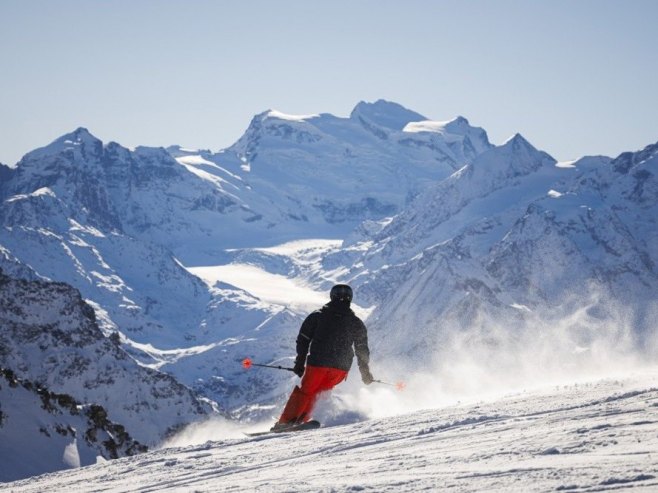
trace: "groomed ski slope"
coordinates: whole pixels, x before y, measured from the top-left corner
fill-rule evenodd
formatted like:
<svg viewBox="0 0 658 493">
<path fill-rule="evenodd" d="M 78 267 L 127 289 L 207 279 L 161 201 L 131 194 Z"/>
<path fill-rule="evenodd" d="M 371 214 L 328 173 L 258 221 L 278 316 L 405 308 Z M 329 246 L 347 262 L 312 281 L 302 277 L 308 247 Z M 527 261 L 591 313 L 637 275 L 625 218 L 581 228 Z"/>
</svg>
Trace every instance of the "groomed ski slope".
<svg viewBox="0 0 658 493">
<path fill-rule="evenodd" d="M 580 492 L 624 490 L 658 491 L 658 368 L 622 378 L 570 385 L 512 395 L 488 403 L 468 404 L 292 434 L 226 439 L 184 448 L 170 448 L 85 468 L 55 473 L 3 485 L 0 490 L 13 492 L 74 491 L 114 492 L 311 491 L 488 491 L 557 491 Z"/>
</svg>

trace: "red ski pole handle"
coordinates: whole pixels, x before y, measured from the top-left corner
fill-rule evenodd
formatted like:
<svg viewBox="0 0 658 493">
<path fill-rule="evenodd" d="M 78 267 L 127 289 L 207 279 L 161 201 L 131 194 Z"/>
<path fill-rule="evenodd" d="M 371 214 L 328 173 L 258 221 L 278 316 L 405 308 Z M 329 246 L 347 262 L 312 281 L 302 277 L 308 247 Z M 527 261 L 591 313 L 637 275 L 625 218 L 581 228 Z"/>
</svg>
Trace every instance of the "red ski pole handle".
<svg viewBox="0 0 658 493">
<path fill-rule="evenodd" d="M 279 366 L 262 364 L 255 363 L 254 364 L 250 358 L 246 358 L 242 361 L 242 365 L 244 369 L 249 369 L 253 366 L 269 368 L 282 370 L 294 372 L 293 368 Z"/>
</svg>

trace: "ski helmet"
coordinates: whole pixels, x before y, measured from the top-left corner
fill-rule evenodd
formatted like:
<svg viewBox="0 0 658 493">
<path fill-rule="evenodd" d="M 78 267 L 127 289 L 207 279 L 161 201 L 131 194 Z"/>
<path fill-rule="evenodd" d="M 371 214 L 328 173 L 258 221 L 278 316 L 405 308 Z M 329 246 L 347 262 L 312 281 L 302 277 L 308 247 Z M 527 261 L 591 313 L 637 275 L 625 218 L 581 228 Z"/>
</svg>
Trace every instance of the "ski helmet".
<svg viewBox="0 0 658 493">
<path fill-rule="evenodd" d="M 346 284 L 339 284 L 334 286 L 333 286 L 330 292 L 330 299 L 333 301 L 344 301 L 351 302 L 353 297 L 353 292 L 350 286 Z"/>
</svg>

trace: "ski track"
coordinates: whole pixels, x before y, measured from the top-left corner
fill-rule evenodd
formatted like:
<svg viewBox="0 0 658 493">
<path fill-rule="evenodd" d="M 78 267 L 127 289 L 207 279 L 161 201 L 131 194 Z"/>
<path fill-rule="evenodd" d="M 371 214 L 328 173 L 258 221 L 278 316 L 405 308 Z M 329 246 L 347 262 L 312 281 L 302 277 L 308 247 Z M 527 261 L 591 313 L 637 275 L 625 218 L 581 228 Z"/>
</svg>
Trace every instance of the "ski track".
<svg viewBox="0 0 658 493">
<path fill-rule="evenodd" d="M 553 491 L 588 492 L 632 489 L 636 491 L 658 491 L 658 371 L 637 380 L 611 380 L 514 395 L 494 402 L 423 411 L 395 417 L 296 433 L 217 441 L 191 447 L 165 449 L 85 468 L 54 473 L 6 484 L 2 491 L 18 492 L 67 491 L 111 492 L 258 491 L 437 491 Z"/>
</svg>

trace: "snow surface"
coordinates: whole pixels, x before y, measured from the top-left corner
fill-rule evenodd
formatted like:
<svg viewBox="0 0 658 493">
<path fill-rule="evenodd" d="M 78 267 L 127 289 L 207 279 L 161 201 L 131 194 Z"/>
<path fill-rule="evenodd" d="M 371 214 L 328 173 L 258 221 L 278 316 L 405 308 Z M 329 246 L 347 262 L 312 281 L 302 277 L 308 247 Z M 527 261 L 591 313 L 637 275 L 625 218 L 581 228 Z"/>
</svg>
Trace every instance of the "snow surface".
<svg viewBox="0 0 658 493">
<path fill-rule="evenodd" d="M 270 110 L 265 117 L 279 119 L 281 120 L 296 121 L 298 122 L 318 117 L 321 116 L 317 114 L 301 115 L 294 115 L 288 114 L 275 110 Z"/>
<path fill-rule="evenodd" d="M 521 392 L 490 401 L 457 404 L 385 418 L 340 424 L 297 434 L 269 435 L 253 438 L 239 435 L 247 429 L 220 422 L 211 422 L 178 438 L 180 443 L 202 439 L 197 445 L 173 447 L 75 470 L 49 474 L 4 485 L 12 493 L 87 491 L 91 492 L 202 491 L 391 491 L 520 492 L 553 491 L 585 492 L 630 489 L 649 492 L 658 490 L 658 367 L 622 377 Z M 396 394 L 389 391 L 388 401 L 396 400 Z"/>
<path fill-rule="evenodd" d="M 263 269 L 252 265 L 234 264 L 189 268 L 190 272 L 200 277 L 212 287 L 216 283 L 221 281 L 243 289 L 258 298 L 269 303 L 294 306 L 300 309 L 313 309 L 327 302 L 327 294 L 299 284 L 285 276 L 270 273 Z"/>
<path fill-rule="evenodd" d="M 328 293 L 324 291 L 318 291 L 299 279 L 269 272 L 263 268 L 253 265 L 237 263 L 223 265 L 195 267 L 188 268 L 189 271 L 202 279 L 211 287 L 219 283 L 226 283 L 239 288 L 253 296 L 271 305 L 280 305 L 300 314 L 305 313 L 318 309 L 329 301 Z M 365 318 L 371 311 L 353 302 L 352 308 L 358 316 Z M 273 247 L 269 249 L 257 249 L 267 251 L 284 251 L 286 247 Z"/>
<path fill-rule="evenodd" d="M 297 313 L 304 314 L 316 309 L 329 301 L 328 289 L 319 289 L 306 279 L 322 267 L 318 263 L 326 253 L 338 249 L 343 242 L 339 240 L 310 239 L 288 242 L 280 245 L 242 250 L 227 250 L 238 258 L 246 257 L 245 261 L 237 260 L 228 264 L 209 266 L 187 267 L 188 271 L 202 279 L 211 288 L 222 283 L 237 287 L 252 296 L 269 304 L 288 308 Z M 354 303 L 353 308 L 360 316 L 367 317 L 368 310 Z M 272 272 L 275 268 L 277 262 L 284 262 L 288 271 L 283 270 L 279 273 Z M 302 269 L 312 272 L 304 276 L 295 276 L 295 269 Z"/>
</svg>

